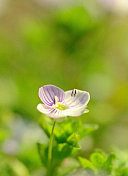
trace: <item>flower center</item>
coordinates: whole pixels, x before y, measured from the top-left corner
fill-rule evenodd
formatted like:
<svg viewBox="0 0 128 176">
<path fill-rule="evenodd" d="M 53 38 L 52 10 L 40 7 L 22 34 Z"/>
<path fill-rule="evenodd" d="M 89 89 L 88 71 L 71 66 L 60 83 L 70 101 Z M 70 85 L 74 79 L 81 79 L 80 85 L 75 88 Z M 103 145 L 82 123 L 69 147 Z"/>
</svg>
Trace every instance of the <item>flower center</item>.
<svg viewBox="0 0 128 176">
<path fill-rule="evenodd" d="M 60 102 L 58 102 L 58 97 L 56 95 L 54 100 L 55 102 L 55 104 L 53 104 L 53 107 L 60 110 L 65 110 L 66 108 L 66 106 Z"/>
</svg>

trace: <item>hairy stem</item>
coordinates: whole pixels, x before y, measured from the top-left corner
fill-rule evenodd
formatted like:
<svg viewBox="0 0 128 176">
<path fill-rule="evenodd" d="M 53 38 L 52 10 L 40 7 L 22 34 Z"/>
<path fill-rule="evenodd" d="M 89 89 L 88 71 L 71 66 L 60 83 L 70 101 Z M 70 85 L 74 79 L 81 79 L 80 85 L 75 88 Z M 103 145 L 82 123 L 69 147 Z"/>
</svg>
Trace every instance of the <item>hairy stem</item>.
<svg viewBox="0 0 128 176">
<path fill-rule="evenodd" d="M 52 150 L 53 138 L 54 126 L 55 128 L 56 121 L 54 119 L 54 121 L 51 133 L 50 138 L 49 148 L 48 153 L 48 157 L 49 165 L 51 165 L 52 154 Z"/>
</svg>

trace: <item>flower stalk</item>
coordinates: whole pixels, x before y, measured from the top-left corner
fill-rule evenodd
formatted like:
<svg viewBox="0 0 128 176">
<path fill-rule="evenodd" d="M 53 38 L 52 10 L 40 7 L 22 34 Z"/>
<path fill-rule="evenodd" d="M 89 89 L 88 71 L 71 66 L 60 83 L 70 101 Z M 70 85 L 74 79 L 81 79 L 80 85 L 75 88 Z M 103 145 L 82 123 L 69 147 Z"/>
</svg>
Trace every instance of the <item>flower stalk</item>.
<svg viewBox="0 0 128 176">
<path fill-rule="evenodd" d="M 49 148 L 48 153 L 48 157 L 49 167 L 51 165 L 52 155 L 52 150 L 53 138 L 53 134 L 56 122 L 55 119 L 54 121 L 51 133 L 50 138 Z"/>
</svg>

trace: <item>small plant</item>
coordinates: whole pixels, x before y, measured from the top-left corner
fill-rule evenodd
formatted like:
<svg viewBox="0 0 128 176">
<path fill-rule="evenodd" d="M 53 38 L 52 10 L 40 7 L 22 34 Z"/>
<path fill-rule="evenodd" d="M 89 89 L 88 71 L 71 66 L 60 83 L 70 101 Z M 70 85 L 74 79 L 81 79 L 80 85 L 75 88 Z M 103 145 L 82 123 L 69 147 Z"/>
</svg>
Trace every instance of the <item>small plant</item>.
<svg viewBox="0 0 128 176">
<path fill-rule="evenodd" d="M 118 150 L 117 154 L 116 152 L 113 152 L 108 155 L 102 151 L 98 151 L 91 154 L 89 160 L 82 157 L 79 157 L 79 162 L 80 160 L 81 165 L 85 170 L 87 176 L 90 176 L 90 172 L 92 176 L 128 176 L 128 160 L 127 162 L 122 159 L 119 155 L 120 152 Z M 127 155 L 127 153 L 124 154 Z"/>
<path fill-rule="evenodd" d="M 82 176 L 128 176 L 128 163 L 119 157 L 119 152 L 113 152 L 107 155 L 107 154 L 100 150 L 95 152 L 90 155 L 89 160 L 84 157 L 78 156 L 80 150 L 79 141 L 86 136 L 92 132 L 97 129 L 97 125 L 91 124 L 86 124 L 82 123 L 82 118 L 72 118 L 88 112 L 87 105 L 90 99 L 90 96 L 88 92 L 79 90 L 76 89 L 64 92 L 63 90 L 55 86 L 51 85 L 45 85 L 39 89 L 39 96 L 43 104 L 38 104 L 37 108 L 40 112 L 44 114 L 44 118 L 39 118 L 39 122 L 40 126 L 44 132 L 48 139 L 48 142 L 42 143 L 37 143 L 39 155 L 41 159 L 43 167 L 46 169 L 44 175 L 49 176 L 70 176 L 75 175 Z M 81 175 L 81 168 L 83 172 Z"/>
<path fill-rule="evenodd" d="M 40 154 L 43 165 L 45 166 L 47 171 L 46 175 L 49 176 L 53 176 L 58 174 L 58 167 L 60 166 L 64 159 L 70 156 L 79 149 L 79 145 L 78 143 L 80 139 L 84 137 L 90 132 L 96 129 L 96 126 L 82 125 L 78 119 L 74 119 L 69 117 L 65 119 L 60 123 L 56 123 L 60 118 L 70 116 L 74 117 L 79 116 L 85 112 L 87 112 L 86 108 L 88 103 L 90 99 L 90 96 L 88 92 L 79 90 L 76 89 L 64 92 L 63 90 L 55 86 L 51 85 L 45 85 L 39 89 L 39 96 L 41 100 L 44 104 L 38 104 L 37 109 L 42 113 L 49 117 L 53 118 L 54 120 L 52 129 L 50 126 L 52 122 L 51 120 L 46 118 L 40 121 L 40 125 L 49 139 L 50 140 L 49 144 L 50 145 L 38 144 L 39 155 Z M 53 143 L 53 132 L 55 141 Z M 55 129 L 55 124 L 56 124 L 56 128 Z"/>
</svg>

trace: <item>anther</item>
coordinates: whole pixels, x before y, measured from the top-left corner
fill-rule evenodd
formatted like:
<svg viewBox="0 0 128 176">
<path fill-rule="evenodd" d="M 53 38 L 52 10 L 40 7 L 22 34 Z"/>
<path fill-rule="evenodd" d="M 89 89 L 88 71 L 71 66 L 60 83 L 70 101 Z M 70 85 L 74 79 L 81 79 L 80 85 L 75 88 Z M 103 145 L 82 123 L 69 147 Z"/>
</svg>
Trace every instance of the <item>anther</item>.
<svg viewBox="0 0 128 176">
<path fill-rule="evenodd" d="M 75 96 L 77 95 L 78 91 L 77 89 L 73 89 L 71 95 L 72 96 L 76 97 Z"/>
<path fill-rule="evenodd" d="M 58 100 L 58 97 L 56 95 L 54 99 L 54 104 L 57 104 Z"/>
</svg>

